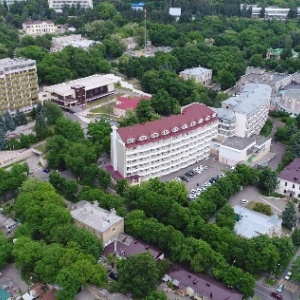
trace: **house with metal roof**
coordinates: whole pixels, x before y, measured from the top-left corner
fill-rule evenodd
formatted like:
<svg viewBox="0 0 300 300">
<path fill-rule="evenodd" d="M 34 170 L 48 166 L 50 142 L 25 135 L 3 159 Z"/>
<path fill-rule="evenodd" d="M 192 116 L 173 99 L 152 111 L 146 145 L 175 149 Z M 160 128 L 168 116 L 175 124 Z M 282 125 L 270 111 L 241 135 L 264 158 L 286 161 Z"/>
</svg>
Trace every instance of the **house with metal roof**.
<svg viewBox="0 0 300 300">
<path fill-rule="evenodd" d="M 295 198 L 300 199 L 300 158 L 295 158 L 292 162 L 281 171 L 278 176 L 279 183 L 278 187 L 277 192 L 284 195 Z"/>
<path fill-rule="evenodd" d="M 85 201 L 81 201 L 72 207 L 71 214 L 76 224 L 77 225 L 86 229 L 90 231 L 94 234 L 101 240 L 104 245 L 116 239 L 119 234 L 124 232 L 124 219 L 116 214 L 115 210 L 108 211 L 103 209 L 99 207 L 97 203 L 92 204 L 92 203 Z"/>
<path fill-rule="evenodd" d="M 5 290 L 1 288 L 0 289 L 0 300 L 11 300 L 11 295 Z"/>
<path fill-rule="evenodd" d="M 194 79 L 196 83 L 200 83 L 204 85 L 205 86 L 207 86 L 211 84 L 212 74 L 212 70 L 200 66 L 198 67 L 186 69 L 182 71 L 179 73 L 180 77 L 184 79 L 184 80 L 193 79 Z"/>
<path fill-rule="evenodd" d="M 234 229 L 235 234 L 249 239 L 261 235 L 266 235 L 270 237 L 281 236 L 281 230 L 282 220 L 278 217 L 277 213 L 273 214 L 272 216 L 268 216 L 258 212 L 251 210 L 239 205 L 235 205 L 233 208 L 236 215 L 236 223 Z"/>
</svg>

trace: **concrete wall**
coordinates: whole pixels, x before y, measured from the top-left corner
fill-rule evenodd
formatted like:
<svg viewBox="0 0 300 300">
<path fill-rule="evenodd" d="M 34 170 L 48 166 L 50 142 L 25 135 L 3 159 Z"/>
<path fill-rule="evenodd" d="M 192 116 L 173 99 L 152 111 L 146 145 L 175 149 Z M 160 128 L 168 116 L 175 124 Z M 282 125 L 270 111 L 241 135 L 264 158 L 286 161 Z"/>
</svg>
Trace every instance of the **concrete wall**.
<svg viewBox="0 0 300 300">
<path fill-rule="evenodd" d="M 0 160 L 0 167 L 2 167 L 2 168 L 26 159 L 35 155 L 37 155 L 31 150 L 33 149 L 27 149 L 29 150 L 24 149 L 19 152 L 15 151 L 1 151 Z"/>
<path fill-rule="evenodd" d="M 219 161 L 223 163 L 227 164 L 231 166 L 234 166 L 240 162 L 245 160 L 246 158 L 246 149 L 242 150 L 232 149 L 234 148 L 229 148 L 222 146 L 220 147 L 219 156 Z"/>
<path fill-rule="evenodd" d="M 300 185 L 296 183 L 294 183 L 290 181 L 284 180 L 279 178 L 279 186 L 277 190 L 277 192 L 284 195 L 290 196 L 292 195 L 293 198 L 297 198 L 300 199 Z M 293 193 L 291 194 L 291 192 L 295 192 Z"/>
<path fill-rule="evenodd" d="M 237 112 L 235 113 L 236 117 L 236 122 L 235 131 L 235 135 L 239 137 L 246 137 L 247 120 L 247 116 L 244 114 L 242 114 Z"/>
</svg>

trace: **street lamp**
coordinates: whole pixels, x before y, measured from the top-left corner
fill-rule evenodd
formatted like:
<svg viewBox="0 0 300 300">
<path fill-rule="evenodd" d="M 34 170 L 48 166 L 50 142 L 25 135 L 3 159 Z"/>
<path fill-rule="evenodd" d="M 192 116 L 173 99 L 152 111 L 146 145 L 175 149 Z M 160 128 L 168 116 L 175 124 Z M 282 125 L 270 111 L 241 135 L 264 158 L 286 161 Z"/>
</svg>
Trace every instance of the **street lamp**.
<svg viewBox="0 0 300 300">
<path fill-rule="evenodd" d="M 232 264 L 232 266 L 235 264 L 236 260 L 234 260 Z"/>
</svg>

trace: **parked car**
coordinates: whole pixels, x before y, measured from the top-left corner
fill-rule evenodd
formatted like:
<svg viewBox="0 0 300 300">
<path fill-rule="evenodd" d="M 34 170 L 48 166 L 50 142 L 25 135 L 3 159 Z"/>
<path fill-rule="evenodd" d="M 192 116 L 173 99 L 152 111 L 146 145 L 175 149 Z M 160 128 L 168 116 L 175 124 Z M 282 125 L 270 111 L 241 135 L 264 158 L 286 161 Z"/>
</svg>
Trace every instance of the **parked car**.
<svg viewBox="0 0 300 300">
<path fill-rule="evenodd" d="M 43 169 L 43 172 L 48 174 L 49 172 L 50 174 L 50 169 Z"/>
<path fill-rule="evenodd" d="M 247 204 L 249 201 L 245 199 L 242 199 L 240 202 L 243 204 Z"/>
<path fill-rule="evenodd" d="M 281 293 L 282 292 L 284 288 L 284 284 L 280 284 L 280 286 L 279 284 L 276 290 L 277 292 Z"/>
<path fill-rule="evenodd" d="M 180 176 L 179 178 L 183 181 L 188 182 L 190 181 L 184 176 Z"/>
<path fill-rule="evenodd" d="M 190 171 L 189 171 L 185 173 L 185 176 L 192 177 L 194 176 L 194 173 Z"/>
<path fill-rule="evenodd" d="M 109 273 L 109 277 L 115 281 L 118 281 L 119 277 L 120 276 L 116 273 L 113 272 Z"/>
<path fill-rule="evenodd" d="M 289 271 L 288 271 L 285 277 L 285 280 L 290 280 L 292 273 Z"/>
<path fill-rule="evenodd" d="M 272 292 L 271 295 L 271 297 L 278 300 L 282 300 L 282 295 L 275 292 Z"/>
</svg>

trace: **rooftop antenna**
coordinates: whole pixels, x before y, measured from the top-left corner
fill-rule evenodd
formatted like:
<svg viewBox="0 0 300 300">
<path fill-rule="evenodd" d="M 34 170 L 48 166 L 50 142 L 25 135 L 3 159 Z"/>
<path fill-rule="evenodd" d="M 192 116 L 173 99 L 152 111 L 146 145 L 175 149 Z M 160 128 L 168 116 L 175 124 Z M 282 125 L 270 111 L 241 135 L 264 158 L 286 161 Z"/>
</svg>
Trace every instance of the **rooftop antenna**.
<svg viewBox="0 0 300 300">
<path fill-rule="evenodd" d="M 144 37 L 144 43 L 145 43 L 144 47 L 146 51 L 147 43 L 147 11 L 145 7 L 144 12 L 144 21 L 145 29 L 144 27 L 145 33 L 144 31 L 145 36 Z"/>
</svg>

